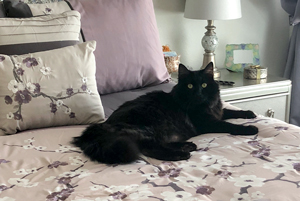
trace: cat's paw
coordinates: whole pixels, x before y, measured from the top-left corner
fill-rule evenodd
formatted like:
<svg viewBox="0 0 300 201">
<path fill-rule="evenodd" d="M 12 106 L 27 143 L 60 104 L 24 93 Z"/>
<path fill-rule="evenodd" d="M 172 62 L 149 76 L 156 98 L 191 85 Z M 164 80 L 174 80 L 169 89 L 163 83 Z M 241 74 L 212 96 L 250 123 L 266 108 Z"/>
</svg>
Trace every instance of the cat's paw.
<svg viewBox="0 0 300 201">
<path fill-rule="evenodd" d="M 248 119 L 252 118 L 250 119 L 255 118 L 257 117 L 255 113 L 254 112 L 250 110 L 243 111 L 244 114 L 244 118 Z"/>
<path fill-rule="evenodd" d="M 181 149 L 183 152 L 191 152 L 197 150 L 197 145 L 192 142 L 185 142 L 185 143 Z"/>
<path fill-rule="evenodd" d="M 231 134 L 236 135 L 254 135 L 258 133 L 259 131 L 257 127 L 255 126 L 250 125 L 248 126 L 241 126 L 237 128 L 239 129 L 235 129 L 232 133 L 231 131 Z"/>
<path fill-rule="evenodd" d="M 174 161 L 185 160 L 189 159 L 191 156 L 192 155 L 188 152 L 182 152 L 184 151 L 180 152 L 177 152 L 176 157 L 175 156 Z"/>
</svg>

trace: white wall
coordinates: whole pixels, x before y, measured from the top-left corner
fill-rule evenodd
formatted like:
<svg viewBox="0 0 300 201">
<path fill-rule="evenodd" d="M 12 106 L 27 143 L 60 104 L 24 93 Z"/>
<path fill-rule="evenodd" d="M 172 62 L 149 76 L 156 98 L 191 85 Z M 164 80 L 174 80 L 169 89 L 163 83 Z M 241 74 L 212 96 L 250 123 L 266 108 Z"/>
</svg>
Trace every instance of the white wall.
<svg viewBox="0 0 300 201">
<path fill-rule="evenodd" d="M 215 21 L 216 30 L 215 31 L 219 39 L 219 45 L 216 50 L 216 64 L 218 68 L 224 68 L 225 54 L 225 48 L 226 44 L 254 43 L 258 43 L 260 47 L 261 66 L 268 67 L 268 72 L 275 75 L 281 76 L 283 75 L 289 40 L 289 32 L 288 15 L 281 7 L 280 0 L 241 0 L 242 4 L 242 18 L 234 20 L 222 21 Z M 162 45 L 168 44 L 172 49 L 181 55 L 181 62 L 195 69 L 199 69 L 202 64 L 204 50 L 201 44 L 201 40 L 206 30 L 207 21 L 201 20 L 197 20 L 187 19 L 183 17 L 185 4 L 185 0 L 153 0 L 160 37 Z"/>
</svg>

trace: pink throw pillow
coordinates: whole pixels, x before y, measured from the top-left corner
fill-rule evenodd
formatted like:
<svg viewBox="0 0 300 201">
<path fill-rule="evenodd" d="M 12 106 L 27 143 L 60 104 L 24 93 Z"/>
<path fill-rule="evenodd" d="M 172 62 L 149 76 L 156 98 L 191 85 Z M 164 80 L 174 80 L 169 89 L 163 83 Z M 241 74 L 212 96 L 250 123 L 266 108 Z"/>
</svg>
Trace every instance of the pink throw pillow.
<svg viewBox="0 0 300 201">
<path fill-rule="evenodd" d="M 95 53 L 97 67 L 96 76 L 98 90 L 100 94 L 104 94 L 132 89 L 146 86 L 159 84 L 169 79 L 169 75 L 165 66 L 162 49 L 159 38 L 152 0 L 68 0 L 73 8 L 81 13 L 81 20 L 82 28 L 86 41 L 92 40 L 96 40 L 98 45 Z"/>
</svg>

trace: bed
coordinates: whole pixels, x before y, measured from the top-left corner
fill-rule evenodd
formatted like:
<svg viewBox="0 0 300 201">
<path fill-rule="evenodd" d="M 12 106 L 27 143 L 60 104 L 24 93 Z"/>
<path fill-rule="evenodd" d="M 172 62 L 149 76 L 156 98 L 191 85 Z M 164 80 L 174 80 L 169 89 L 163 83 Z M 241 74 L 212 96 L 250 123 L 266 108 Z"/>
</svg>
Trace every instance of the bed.
<svg viewBox="0 0 300 201">
<path fill-rule="evenodd" d="M 156 160 L 141 155 L 138 161 L 125 165 L 107 165 L 94 162 L 82 154 L 82 151 L 70 143 L 73 137 L 78 136 L 89 124 L 102 122 L 122 103 L 150 91 L 159 90 L 170 91 L 175 84 L 170 81 L 164 62 L 158 35 L 152 1 L 112 0 L 78 0 L 33 4 L 10 0 L 0 10 L 0 182 L 0 201 L 58 201 L 62 200 L 71 201 L 151 200 L 218 201 L 293 201 L 300 200 L 300 128 L 276 119 L 259 115 L 254 119 L 230 119 L 232 123 L 258 126 L 259 134 L 251 136 L 233 136 L 225 133 L 200 135 L 191 139 L 198 147 L 189 160 L 173 162 Z M 224 101 L 225 108 L 237 109 Z"/>
</svg>

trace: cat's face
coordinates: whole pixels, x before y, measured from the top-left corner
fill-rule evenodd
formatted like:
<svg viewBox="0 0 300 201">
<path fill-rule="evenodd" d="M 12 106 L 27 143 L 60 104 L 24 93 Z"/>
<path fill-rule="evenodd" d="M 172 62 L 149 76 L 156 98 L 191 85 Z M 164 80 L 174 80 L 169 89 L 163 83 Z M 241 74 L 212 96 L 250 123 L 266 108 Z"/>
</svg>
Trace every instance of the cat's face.
<svg viewBox="0 0 300 201">
<path fill-rule="evenodd" d="M 188 70 L 183 64 L 180 64 L 179 67 L 178 88 L 177 93 L 180 93 L 180 99 L 188 102 L 193 101 L 195 101 L 195 103 L 206 103 L 210 106 L 215 104 L 216 101 L 219 101 L 219 88 L 218 84 L 214 81 L 213 76 L 213 67 L 212 63 L 209 63 L 203 70 L 193 71 Z"/>
</svg>

